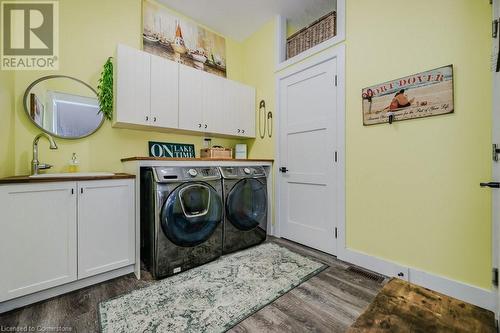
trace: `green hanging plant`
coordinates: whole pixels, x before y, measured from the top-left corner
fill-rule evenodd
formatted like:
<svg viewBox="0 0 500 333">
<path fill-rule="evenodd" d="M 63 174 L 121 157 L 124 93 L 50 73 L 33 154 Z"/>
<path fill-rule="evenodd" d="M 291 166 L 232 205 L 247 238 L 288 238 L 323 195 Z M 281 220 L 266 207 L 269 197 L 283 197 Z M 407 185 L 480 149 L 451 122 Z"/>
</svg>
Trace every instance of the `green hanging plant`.
<svg viewBox="0 0 500 333">
<path fill-rule="evenodd" d="M 100 107 L 99 113 L 103 114 L 105 118 L 111 121 L 113 116 L 113 66 L 112 57 L 109 57 L 105 64 L 99 80 L 98 89 L 98 96 Z"/>
</svg>

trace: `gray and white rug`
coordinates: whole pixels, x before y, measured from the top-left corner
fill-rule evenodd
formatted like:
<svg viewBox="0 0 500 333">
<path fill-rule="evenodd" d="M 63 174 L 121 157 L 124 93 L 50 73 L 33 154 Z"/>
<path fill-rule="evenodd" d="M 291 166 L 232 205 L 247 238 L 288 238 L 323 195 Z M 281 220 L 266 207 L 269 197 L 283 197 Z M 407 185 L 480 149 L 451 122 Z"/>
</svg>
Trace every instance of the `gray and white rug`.
<svg viewBox="0 0 500 333">
<path fill-rule="evenodd" d="M 323 270 L 327 266 L 317 262 L 272 243 L 267 243 L 259 246 L 223 257 L 213 262 L 157 282 L 149 286 L 101 303 L 99 308 L 101 332 L 224 332 L 282 295 Z"/>
</svg>

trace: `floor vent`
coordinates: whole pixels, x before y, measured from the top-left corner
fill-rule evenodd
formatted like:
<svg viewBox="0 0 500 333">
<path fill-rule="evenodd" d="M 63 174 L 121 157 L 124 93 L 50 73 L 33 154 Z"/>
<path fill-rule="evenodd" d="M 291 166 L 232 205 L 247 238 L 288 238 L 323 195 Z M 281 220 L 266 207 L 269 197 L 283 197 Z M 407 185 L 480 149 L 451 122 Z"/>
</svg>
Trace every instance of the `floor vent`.
<svg viewBox="0 0 500 333">
<path fill-rule="evenodd" d="M 349 266 L 346 270 L 353 273 L 361 276 L 374 281 L 381 283 L 384 281 L 385 277 L 381 275 L 368 271 L 362 269 L 358 267 L 353 266 Z"/>
</svg>

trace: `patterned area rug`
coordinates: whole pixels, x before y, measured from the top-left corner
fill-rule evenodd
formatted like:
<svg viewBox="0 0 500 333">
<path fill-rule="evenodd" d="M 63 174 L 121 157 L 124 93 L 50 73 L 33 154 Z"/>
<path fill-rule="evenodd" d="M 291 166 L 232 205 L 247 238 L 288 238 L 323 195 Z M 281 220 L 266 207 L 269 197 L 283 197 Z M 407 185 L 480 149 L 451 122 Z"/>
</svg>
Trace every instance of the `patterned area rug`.
<svg viewBox="0 0 500 333">
<path fill-rule="evenodd" d="M 149 286 L 101 303 L 99 308 L 101 332 L 224 332 L 282 295 L 323 270 L 328 266 L 317 262 L 272 243 L 267 243 L 250 249 L 222 257 L 216 261 L 155 283 Z"/>
</svg>

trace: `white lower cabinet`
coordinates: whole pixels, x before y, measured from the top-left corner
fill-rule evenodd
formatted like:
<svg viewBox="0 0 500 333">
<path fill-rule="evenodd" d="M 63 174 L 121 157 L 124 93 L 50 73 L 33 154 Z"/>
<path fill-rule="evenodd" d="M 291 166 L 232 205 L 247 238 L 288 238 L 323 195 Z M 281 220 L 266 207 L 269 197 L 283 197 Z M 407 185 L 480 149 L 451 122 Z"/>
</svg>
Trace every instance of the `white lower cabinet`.
<svg viewBox="0 0 500 333">
<path fill-rule="evenodd" d="M 2 270 L 0 277 L 0 302 L 71 282 L 77 279 L 77 234 L 76 183 L 67 182 L 35 185 L 14 185 L 0 186 L 0 212 L 1 216 L 0 229 L 0 266 Z"/>
<path fill-rule="evenodd" d="M 134 179 L 124 180 L 100 180 L 84 182 L 62 182 L 27 184 L 0 185 L 0 266 L 4 270 L 0 276 L 0 303 L 9 300 L 72 282 L 90 276 L 134 264 L 135 233 L 134 228 L 135 211 L 134 196 Z"/>
<path fill-rule="evenodd" d="M 78 189 L 79 194 L 78 203 L 78 279 L 84 278 L 133 264 L 135 251 L 134 245 L 135 225 L 134 221 L 135 207 L 133 182 L 115 181 L 98 181 L 78 182 Z"/>
</svg>

